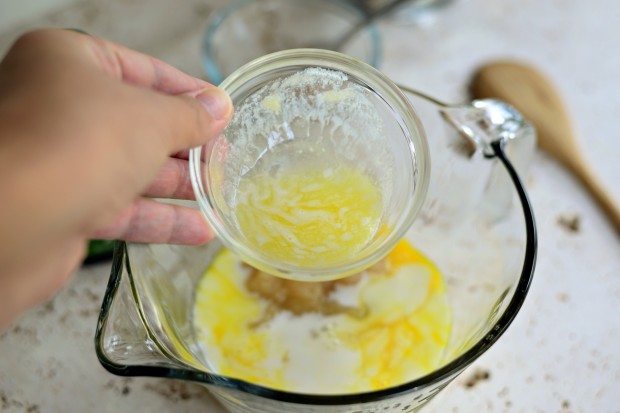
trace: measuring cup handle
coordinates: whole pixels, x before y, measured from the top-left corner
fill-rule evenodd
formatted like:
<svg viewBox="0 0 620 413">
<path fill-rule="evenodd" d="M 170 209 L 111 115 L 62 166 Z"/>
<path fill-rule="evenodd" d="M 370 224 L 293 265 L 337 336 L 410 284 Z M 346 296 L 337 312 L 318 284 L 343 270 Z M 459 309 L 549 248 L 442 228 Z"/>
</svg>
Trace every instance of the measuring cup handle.
<svg viewBox="0 0 620 413">
<path fill-rule="evenodd" d="M 481 99 L 470 102 L 455 105 L 446 103 L 418 90 L 399 84 L 398 88 L 406 94 L 412 95 L 422 99 L 436 106 L 444 119 L 453 126 L 470 145 L 469 152 L 473 153 L 481 148 L 486 156 L 494 156 L 494 151 L 490 143 L 500 140 L 512 142 L 506 148 L 517 170 L 522 174 L 527 170 L 536 146 L 536 131 L 533 125 L 526 119 L 514 107 L 503 101 L 495 99 Z"/>
<path fill-rule="evenodd" d="M 522 294 L 526 294 L 531 284 L 535 267 L 537 254 L 537 232 L 533 210 L 524 186 L 515 168 L 509 159 L 504 149 L 505 141 L 500 140 L 491 143 L 491 149 L 494 151 L 492 157 L 499 159 L 507 171 L 516 189 L 522 208 L 524 216 L 526 235 L 526 243 L 523 264 L 520 279 L 515 289 Z M 516 314 L 524 301 L 514 298 L 509 304 L 510 309 L 505 312 L 507 314 Z"/>
</svg>

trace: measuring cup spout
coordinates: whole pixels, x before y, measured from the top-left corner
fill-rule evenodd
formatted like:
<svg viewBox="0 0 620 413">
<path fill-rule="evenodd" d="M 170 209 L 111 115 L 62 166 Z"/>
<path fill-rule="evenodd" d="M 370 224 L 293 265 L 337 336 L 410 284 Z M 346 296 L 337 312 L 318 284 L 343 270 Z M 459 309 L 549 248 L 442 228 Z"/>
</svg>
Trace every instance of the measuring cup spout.
<svg viewBox="0 0 620 413">
<path fill-rule="evenodd" d="M 139 293 L 131 273 L 131 269 L 128 261 L 127 246 L 124 242 L 117 242 L 114 253 L 114 259 L 111 274 L 96 331 L 95 344 L 97 355 L 103 367 L 112 373 L 123 376 L 149 376 L 160 377 L 171 368 L 193 369 L 191 360 L 182 360 L 168 350 L 164 341 L 147 328 L 147 325 L 156 323 L 147 321 L 149 311 L 138 299 Z M 152 324 L 151 328 L 158 328 Z"/>
</svg>

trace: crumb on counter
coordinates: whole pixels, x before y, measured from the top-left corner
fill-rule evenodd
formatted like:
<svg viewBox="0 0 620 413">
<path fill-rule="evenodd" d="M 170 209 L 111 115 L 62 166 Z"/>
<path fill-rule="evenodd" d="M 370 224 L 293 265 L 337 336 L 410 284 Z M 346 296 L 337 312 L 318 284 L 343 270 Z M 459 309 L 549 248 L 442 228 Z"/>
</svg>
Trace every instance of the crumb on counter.
<svg viewBox="0 0 620 413">
<path fill-rule="evenodd" d="M 558 216 L 557 221 L 559 225 L 569 232 L 576 233 L 580 232 L 581 226 L 581 216 L 577 214 L 564 214 Z"/>
<path fill-rule="evenodd" d="M 467 388 L 473 388 L 479 383 L 490 379 L 490 371 L 486 370 L 478 369 L 473 372 L 473 374 L 464 382 L 464 386 Z"/>
</svg>

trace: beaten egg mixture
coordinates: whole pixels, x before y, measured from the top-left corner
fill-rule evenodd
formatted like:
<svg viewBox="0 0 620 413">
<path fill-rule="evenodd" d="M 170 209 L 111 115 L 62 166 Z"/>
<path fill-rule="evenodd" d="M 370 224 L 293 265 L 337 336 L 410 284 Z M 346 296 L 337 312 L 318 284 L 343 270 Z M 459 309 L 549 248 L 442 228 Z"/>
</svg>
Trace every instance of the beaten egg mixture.
<svg viewBox="0 0 620 413">
<path fill-rule="evenodd" d="M 277 278 L 254 269 L 241 262 L 228 249 L 222 249 L 215 258 L 198 285 L 194 310 L 194 326 L 209 368 L 220 374 L 241 379 L 272 388 L 298 392 L 327 394 L 360 392 L 386 388 L 406 382 L 436 369 L 441 362 L 451 329 L 451 317 L 442 276 L 432 263 L 403 239 L 384 260 L 362 273 L 340 280 L 316 283 L 307 283 Z"/>
</svg>

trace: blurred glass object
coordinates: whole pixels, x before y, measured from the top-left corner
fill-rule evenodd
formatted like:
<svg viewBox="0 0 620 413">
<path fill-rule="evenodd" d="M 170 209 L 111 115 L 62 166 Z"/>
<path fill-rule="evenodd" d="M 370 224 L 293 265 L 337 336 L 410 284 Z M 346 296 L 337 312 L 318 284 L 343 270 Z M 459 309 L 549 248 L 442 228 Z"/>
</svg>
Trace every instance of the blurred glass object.
<svg viewBox="0 0 620 413">
<path fill-rule="evenodd" d="M 217 84 L 242 65 L 258 57 L 278 51 L 297 48 L 329 48 L 365 18 L 365 13 L 352 3 L 338 0 L 236 0 L 227 7 L 217 11 L 210 17 L 203 40 L 202 48 L 203 64 L 209 80 Z M 380 65 L 382 50 L 380 35 L 376 28 L 371 24 L 358 32 L 339 51 L 359 59 L 375 67 Z"/>
<path fill-rule="evenodd" d="M 429 16 L 436 12 L 437 10 L 454 3 L 454 0 L 410 0 L 396 10 L 393 14 L 397 19 L 408 20 L 418 20 Z M 349 0 L 350 3 L 356 6 L 361 10 L 368 14 L 395 1 L 393 0 Z"/>
</svg>

